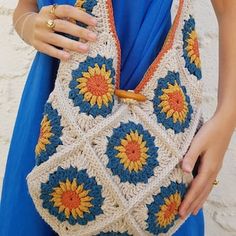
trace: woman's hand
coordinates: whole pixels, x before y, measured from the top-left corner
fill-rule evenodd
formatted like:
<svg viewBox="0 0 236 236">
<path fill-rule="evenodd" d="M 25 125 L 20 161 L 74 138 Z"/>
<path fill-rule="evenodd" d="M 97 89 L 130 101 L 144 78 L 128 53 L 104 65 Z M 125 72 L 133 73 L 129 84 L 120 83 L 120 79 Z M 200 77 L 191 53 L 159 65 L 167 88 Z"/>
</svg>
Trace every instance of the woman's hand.
<svg viewBox="0 0 236 236">
<path fill-rule="evenodd" d="M 33 20 L 30 38 L 29 41 L 31 45 L 39 51 L 62 60 L 66 60 L 70 57 L 69 53 L 63 50 L 58 49 L 55 46 L 83 53 L 87 52 L 89 49 L 88 44 L 73 40 L 66 37 L 58 34 L 53 31 L 62 32 L 74 36 L 82 38 L 89 41 L 96 41 L 96 34 L 90 30 L 79 26 L 65 19 L 70 19 L 79 21 L 91 26 L 96 26 L 96 18 L 81 10 L 73 6 L 67 5 L 57 5 L 55 11 L 55 15 L 50 14 L 50 10 L 53 5 L 42 7 L 38 14 L 34 14 Z M 46 22 L 49 19 L 54 19 L 55 24 L 54 31 L 51 30 L 47 27 Z"/>
<path fill-rule="evenodd" d="M 213 183 L 216 179 L 219 172 L 222 166 L 224 155 L 229 144 L 232 135 L 234 130 L 234 126 L 227 122 L 219 115 L 215 115 L 208 121 L 202 126 L 195 136 L 190 147 L 183 160 L 181 164 L 182 168 L 185 172 L 191 173 L 197 160 L 199 161 L 198 172 L 196 176 L 192 181 L 187 192 L 185 197 L 179 209 L 179 214 L 183 220 L 188 214 L 193 213 L 195 216 L 203 205 L 213 187 Z"/>
</svg>

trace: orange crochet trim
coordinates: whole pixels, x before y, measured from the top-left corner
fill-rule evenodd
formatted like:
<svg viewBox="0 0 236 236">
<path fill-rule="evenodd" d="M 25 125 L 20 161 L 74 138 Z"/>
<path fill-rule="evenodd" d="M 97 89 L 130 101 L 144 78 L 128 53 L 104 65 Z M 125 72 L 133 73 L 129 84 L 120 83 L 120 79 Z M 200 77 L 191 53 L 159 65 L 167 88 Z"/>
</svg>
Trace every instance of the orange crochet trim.
<svg viewBox="0 0 236 236">
<path fill-rule="evenodd" d="M 145 101 L 147 100 L 146 96 L 142 95 L 144 94 L 134 92 L 129 90 L 129 91 L 119 89 L 115 89 L 115 95 L 121 98 L 126 98 L 133 99 L 137 101 Z"/>
<path fill-rule="evenodd" d="M 179 0 L 179 5 L 178 10 L 175 17 L 172 27 L 170 29 L 165 41 L 161 50 L 148 69 L 144 75 L 144 77 L 140 82 L 135 89 L 135 92 L 140 92 L 144 86 L 150 79 L 153 75 L 159 64 L 165 53 L 172 47 L 176 31 L 179 24 L 180 18 L 182 12 L 184 1 L 185 0 Z"/>
<path fill-rule="evenodd" d="M 117 63 L 116 76 L 116 80 L 115 84 L 116 88 L 119 88 L 120 84 L 120 78 L 121 56 L 121 51 L 119 39 L 116 31 L 114 19 L 113 8 L 112 4 L 112 0 L 107 0 L 106 2 L 106 6 L 108 10 L 109 16 L 108 15 L 109 20 L 110 28 L 115 40 L 117 52 L 117 58 L 118 62 Z"/>
<path fill-rule="evenodd" d="M 137 93 L 139 93 L 147 82 L 149 81 L 159 64 L 165 53 L 172 47 L 174 38 L 179 22 L 183 7 L 184 1 L 185 0 L 179 0 L 179 6 L 172 27 L 171 27 L 165 40 L 163 46 L 161 50 L 157 56 L 147 70 L 142 79 L 134 90 Z M 117 49 L 118 57 L 117 73 L 116 80 L 116 88 L 118 89 L 120 85 L 120 75 L 121 55 L 121 49 L 119 39 L 117 35 L 116 29 L 115 27 L 114 16 L 113 11 L 112 0 L 107 0 L 106 3 L 108 10 L 109 16 L 109 20 L 110 28 L 115 40 Z"/>
</svg>

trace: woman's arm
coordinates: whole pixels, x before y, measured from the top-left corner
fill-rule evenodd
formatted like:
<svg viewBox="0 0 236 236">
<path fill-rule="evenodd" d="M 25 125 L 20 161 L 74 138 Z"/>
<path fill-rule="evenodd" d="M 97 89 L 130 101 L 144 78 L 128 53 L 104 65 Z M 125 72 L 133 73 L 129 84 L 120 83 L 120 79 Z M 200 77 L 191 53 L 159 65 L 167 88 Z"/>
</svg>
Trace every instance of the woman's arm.
<svg viewBox="0 0 236 236">
<path fill-rule="evenodd" d="M 218 104 L 216 113 L 224 119 L 224 123 L 229 124 L 227 125 L 236 127 L 236 63 L 236 4 L 236 0 L 211 0 L 214 7 L 219 24 L 219 79 L 218 100 Z"/>
<path fill-rule="evenodd" d="M 197 160 L 200 159 L 200 164 L 198 168 L 198 173 L 191 183 L 188 191 L 180 207 L 179 212 L 180 216 L 184 218 L 191 213 L 196 214 L 203 205 L 212 189 L 214 180 L 215 180 L 222 166 L 224 157 L 226 151 L 235 128 L 236 124 L 236 14 L 236 0 L 211 0 L 218 20 L 219 28 L 219 77 L 218 98 L 218 102 L 216 110 L 212 118 L 204 124 L 194 138 L 191 145 L 182 162 L 182 167 L 184 171 L 191 172 Z"/>
<path fill-rule="evenodd" d="M 30 39 L 32 24 L 32 20 L 28 19 L 26 22 L 25 21 L 24 28 L 26 30 L 22 31 L 23 24 L 26 19 L 27 15 L 28 17 L 27 13 L 35 12 L 36 14 L 38 11 L 37 4 L 35 0 L 19 0 L 19 1 L 16 8 L 15 9 L 13 15 L 13 24 L 18 35 L 28 44 L 30 44 Z M 33 13 L 30 17 L 34 16 Z M 24 33 L 24 35 L 21 34 Z"/>
</svg>

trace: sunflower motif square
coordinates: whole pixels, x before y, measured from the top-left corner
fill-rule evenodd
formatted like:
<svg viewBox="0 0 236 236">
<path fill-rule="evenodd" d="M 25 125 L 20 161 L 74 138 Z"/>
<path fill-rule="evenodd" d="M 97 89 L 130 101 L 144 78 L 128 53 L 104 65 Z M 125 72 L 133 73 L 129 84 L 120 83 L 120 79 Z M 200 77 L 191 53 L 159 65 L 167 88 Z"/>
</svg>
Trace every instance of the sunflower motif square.
<svg viewBox="0 0 236 236">
<path fill-rule="evenodd" d="M 63 72 L 58 78 L 59 83 L 55 83 L 55 94 L 58 101 L 58 105 L 71 125 L 73 125 L 75 130 L 81 130 L 78 132 L 87 132 L 102 122 L 118 110 L 119 105 L 115 96 L 114 97 L 116 71 L 113 59 L 107 57 L 103 54 L 96 54 L 92 56 L 81 55 L 79 62 L 74 63 L 68 67 L 61 64 Z"/>
<path fill-rule="evenodd" d="M 45 218 L 50 225 L 58 232 L 60 232 L 64 235 L 69 235 L 72 233 L 96 235 L 96 232 L 103 232 L 116 230 L 116 227 L 105 227 L 110 222 L 120 221 L 123 211 L 123 207 L 118 197 L 114 195 L 112 187 L 107 184 L 107 179 L 104 179 L 104 175 L 101 170 L 97 168 L 99 165 L 93 153 L 86 142 L 62 153 L 55 154 L 54 160 L 50 159 L 46 162 L 36 168 L 27 176 L 27 180 L 30 192 L 35 200 L 35 205 L 37 209 Z M 121 222 L 123 229 L 122 233 L 128 231 L 132 231 L 127 225 L 127 223 Z M 40 194 L 36 198 L 35 194 Z M 45 175 L 45 172 L 50 174 Z"/>
<path fill-rule="evenodd" d="M 121 122 L 119 127 L 113 129 L 113 133 L 111 137 L 107 137 L 108 140 L 107 145 L 106 154 L 109 160 L 107 167 L 112 171 L 113 175 L 119 176 L 121 182 L 127 182 L 135 184 L 142 182 L 143 183 L 147 183 L 149 178 L 154 175 L 154 169 L 158 164 L 158 148 L 154 142 L 155 138 L 140 124 L 135 123 L 131 121 L 125 123 Z"/>
<path fill-rule="evenodd" d="M 104 199 L 101 194 L 102 186 L 97 184 L 95 177 L 89 177 L 86 169 L 78 170 L 77 167 L 70 166 L 69 168 L 63 168 L 59 166 L 55 172 L 51 173 L 47 182 L 41 184 L 41 192 L 40 197 L 42 200 L 42 207 L 47 210 L 61 222 L 67 221 L 71 225 L 79 224 L 80 225 L 86 225 L 90 221 L 95 220 L 96 216 L 103 213 L 101 207 L 104 201 Z"/>
<path fill-rule="evenodd" d="M 42 120 L 41 119 L 39 134 L 37 143 L 35 146 L 35 162 L 37 167 L 51 158 L 56 154 L 61 152 L 69 146 L 76 142 L 79 142 L 80 139 L 78 139 L 82 134 L 77 132 L 67 119 L 66 117 L 61 115 L 62 111 L 60 106 L 58 106 L 58 100 L 52 95 L 45 104 L 44 109 Z"/>
<path fill-rule="evenodd" d="M 70 91 L 69 92 L 69 97 L 73 102 L 74 106 L 79 108 L 79 112 L 85 114 L 89 116 L 90 114 L 94 119 L 98 116 L 106 117 L 111 114 L 114 103 L 115 75 L 115 70 L 113 66 L 113 59 L 102 56 L 98 54 L 96 57 L 87 56 L 86 61 L 80 62 L 77 69 L 73 70 L 71 74 L 72 78 L 71 82 L 69 84 Z"/>
<path fill-rule="evenodd" d="M 196 130 L 202 111 L 201 112 L 202 95 L 202 85 L 201 81 L 195 80 L 187 73 L 180 62 L 180 57 L 179 55 L 181 50 L 174 50 L 166 54 L 156 72 L 146 85 L 141 92 L 147 97 L 147 101 L 141 104 L 134 109 L 137 116 L 143 121 L 145 121 L 150 124 L 157 135 L 161 135 L 177 151 L 180 155 L 184 155 L 187 150 L 194 135 L 194 130 Z"/>
<path fill-rule="evenodd" d="M 74 128 L 86 133 L 106 120 L 118 111 L 120 106 L 117 98 L 114 94 L 115 89 L 116 67 L 116 63 L 113 57 L 107 57 L 105 53 L 97 54 L 95 51 L 92 56 L 81 55 L 80 59 L 69 66 L 62 64 L 60 69 L 64 72 L 57 77 L 59 82 L 55 84 L 55 92 L 58 102 L 59 107 L 63 110 L 63 113 L 69 122 Z"/>
<path fill-rule="evenodd" d="M 143 235 L 160 235 L 164 234 L 171 235 L 173 234 L 171 232 L 176 230 L 183 222 L 180 218 L 178 212 L 179 207 L 186 193 L 189 184 L 192 178 L 190 175 L 182 175 L 181 170 L 177 167 L 170 176 L 169 179 L 166 179 L 160 188 L 156 189 L 133 210 L 132 214 L 139 225 L 143 231 Z"/>
<path fill-rule="evenodd" d="M 178 158 L 171 152 L 171 148 L 167 146 L 168 144 L 159 137 L 158 133 L 152 132 L 152 128 L 145 125 L 136 117 L 136 120 L 130 117 L 129 111 L 123 111 L 122 115 L 98 132 L 94 131 L 94 135 L 91 139 L 90 143 L 97 157 L 100 161 L 108 174 L 108 178 L 112 179 L 121 192 L 121 195 L 124 201 L 132 202 L 133 198 L 137 198 L 140 192 L 144 193 L 150 186 L 159 184 L 168 162 L 178 163 Z"/>
<path fill-rule="evenodd" d="M 154 92 L 153 104 L 154 110 L 158 123 L 160 123 L 167 129 L 172 129 L 176 133 L 184 132 L 186 128 L 188 128 L 190 124 L 193 111 L 191 104 L 190 98 L 187 93 L 186 87 L 181 84 L 179 73 L 177 72 L 168 71 L 168 73 L 165 78 L 161 78 L 158 80 L 158 84 Z"/>
</svg>

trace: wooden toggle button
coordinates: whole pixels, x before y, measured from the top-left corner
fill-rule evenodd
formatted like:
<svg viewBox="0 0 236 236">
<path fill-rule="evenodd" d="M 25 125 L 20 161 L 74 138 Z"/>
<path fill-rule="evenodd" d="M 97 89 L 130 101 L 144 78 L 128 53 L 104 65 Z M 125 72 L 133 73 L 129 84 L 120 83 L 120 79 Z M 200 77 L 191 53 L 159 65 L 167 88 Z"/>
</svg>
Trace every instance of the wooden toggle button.
<svg viewBox="0 0 236 236">
<path fill-rule="evenodd" d="M 133 99 L 134 100 L 138 101 L 143 102 L 147 100 L 146 96 L 142 95 L 144 94 L 139 93 L 135 93 L 134 90 L 127 90 L 115 89 L 115 95 L 121 98 Z"/>
</svg>

